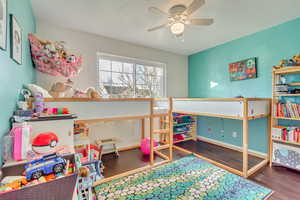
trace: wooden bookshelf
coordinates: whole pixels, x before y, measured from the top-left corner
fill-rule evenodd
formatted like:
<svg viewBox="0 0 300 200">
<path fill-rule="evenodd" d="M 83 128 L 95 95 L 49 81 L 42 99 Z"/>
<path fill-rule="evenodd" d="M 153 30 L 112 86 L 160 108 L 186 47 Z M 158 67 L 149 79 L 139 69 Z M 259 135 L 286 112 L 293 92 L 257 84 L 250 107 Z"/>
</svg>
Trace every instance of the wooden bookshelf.
<svg viewBox="0 0 300 200">
<path fill-rule="evenodd" d="M 288 83 L 289 86 L 300 86 L 300 82 L 296 82 L 294 83 Z"/>
<path fill-rule="evenodd" d="M 300 94 L 274 94 L 274 96 L 279 97 L 283 97 L 288 96 L 286 97 L 293 96 L 291 97 L 295 96 L 293 97 L 300 96 Z"/>
<path fill-rule="evenodd" d="M 273 139 L 273 141 L 281 143 L 293 145 L 297 145 L 300 146 L 300 143 L 293 142 L 281 140 L 275 139 Z"/>
<path fill-rule="evenodd" d="M 300 74 L 300 66 L 291 66 L 287 67 L 282 67 L 277 69 L 273 69 L 273 73 L 276 75 L 281 75 L 296 74 Z"/>
<path fill-rule="evenodd" d="M 296 121 L 300 120 L 300 118 L 296 118 L 284 117 L 278 117 L 274 116 L 273 119 L 287 120 L 296 120 Z"/>
<path fill-rule="evenodd" d="M 281 83 L 279 82 L 281 75 L 288 76 L 286 75 L 300 74 L 300 66 L 291 66 L 289 67 L 283 67 L 275 69 L 273 69 L 272 74 L 272 112 L 271 127 L 275 127 L 279 125 L 278 124 L 279 120 L 296 121 L 300 121 L 300 118 L 290 117 L 280 117 L 276 116 L 277 103 L 280 103 L 281 97 L 288 97 L 292 98 L 292 97 L 296 98 L 300 97 L 300 94 L 276 94 L 276 85 Z M 280 143 L 286 145 L 293 145 L 299 147 L 300 147 L 300 143 L 281 140 L 275 139 L 272 138 L 272 134 L 271 132 L 269 141 L 271 141 L 270 144 L 269 148 L 270 156 L 270 166 L 272 166 L 273 154 L 273 143 Z M 292 86 L 293 87 L 298 85 L 300 89 L 300 82 L 296 82 L 292 83 L 287 83 L 288 87 Z"/>
</svg>

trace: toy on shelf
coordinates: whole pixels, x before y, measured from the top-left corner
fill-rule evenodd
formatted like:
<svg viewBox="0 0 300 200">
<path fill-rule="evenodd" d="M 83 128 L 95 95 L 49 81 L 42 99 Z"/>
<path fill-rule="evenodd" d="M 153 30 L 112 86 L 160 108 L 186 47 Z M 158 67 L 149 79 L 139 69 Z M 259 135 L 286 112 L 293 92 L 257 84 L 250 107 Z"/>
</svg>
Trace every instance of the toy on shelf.
<svg viewBox="0 0 300 200">
<path fill-rule="evenodd" d="M 57 82 L 53 84 L 50 91 L 48 92 L 55 98 L 71 97 L 78 98 L 90 98 L 94 99 L 101 98 L 101 94 L 93 87 L 90 87 L 83 91 L 79 89 L 74 89 L 73 87 L 73 83 L 69 78 L 66 83 L 61 82 Z"/>
<path fill-rule="evenodd" d="M 69 115 L 70 113 L 69 109 L 64 107 L 65 108 L 59 108 L 55 107 L 53 108 L 45 108 L 42 115 L 41 114 L 42 118 L 44 115 L 44 117 L 48 116 L 49 118 L 49 116 L 58 115 Z"/>
<path fill-rule="evenodd" d="M 25 165 L 25 173 L 27 181 L 38 179 L 44 175 L 48 175 L 53 173 L 55 174 L 62 173 L 64 170 L 66 165 L 66 161 L 64 158 L 60 157 L 55 153 L 53 154 L 45 155 L 40 159 L 32 161 Z"/>
<path fill-rule="evenodd" d="M 7 176 L 6 178 L 5 176 L 1 182 L 0 193 L 2 192 L 11 191 L 9 190 L 14 190 L 18 189 L 27 184 L 28 184 L 28 182 L 24 176 Z"/>
<path fill-rule="evenodd" d="M 183 141 L 187 139 L 191 139 L 195 138 L 195 125 L 196 121 L 195 117 L 194 117 L 190 115 L 186 115 L 178 113 L 173 113 L 173 134 L 174 134 L 173 138 L 174 142 L 178 142 Z"/>
<path fill-rule="evenodd" d="M 57 98 L 68 97 L 72 96 L 72 88 L 74 83 L 69 79 L 68 79 L 66 83 L 61 82 L 57 82 L 52 85 L 50 90 L 49 93 L 52 97 Z"/>
<path fill-rule="evenodd" d="M 150 147 L 150 138 L 145 138 L 141 141 L 140 148 L 144 155 L 150 155 L 150 150 L 151 152 Z M 155 140 L 154 143 L 154 147 L 158 146 L 158 144 Z"/>
<path fill-rule="evenodd" d="M 298 54 L 293 57 L 293 58 L 285 60 L 281 60 L 278 66 L 275 66 L 273 67 L 277 69 L 283 67 L 296 66 L 300 66 L 300 54 Z"/>
<path fill-rule="evenodd" d="M 76 152 L 77 153 L 81 155 L 81 162 L 87 162 L 91 160 L 96 160 L 100 158 L 100 149 L 96 146 L 91 144 L 90 145 L 88 141 L 85 146 L 83 143 L 80 143 L 80 145 L 76 144 L 75 150 Z"/>
<path fill-rule="evenodd" d="M 45 105 L 43 95 L 41 93 L 37 93 L 34 98 L 35 98 L 34 105 L 34 109 L 35 113 L 39 114 L 43 112 Z"/>
<path fill-rule="evenodd" d="M 6 176 L 1 180 L 0 187 L 0 194 L 14 190 L 17 190 L 25 187 L 32 186 L 50 181 L 54 180 L 58 178 L 68 176 L 74 174 L 74 164 L 67 161 L 63 158 L 62 158 L 55 154 L 52 154 L 45 156 L 41 159 L 36 160 L 31 162 L 28 162 L 25 166 L 25 170 L 23 174 L 21 174 L 25 176 Z M 66 169 L 65 173 L 62 172 Z"/>
<path fill-rule="evenodd" d="M 34 151 L 37 153 L 42 154 L 49 153 L 55 151 L 55 149 L 59 141 L 58 137 L 55 133 L 51 132 L 47 132 L 49 133 L 43 133 L 39 134 L 33 139 L 32 146 L 33 151 Z"/>
<path fill-rule="evenodd" d="M 94 155 L 91 154 L 91 149 L 93 148 L 95 151 L 95 153 L 97 149 L 93 147 L 94 146 L 90 144 L 89 135 L 89 129 L 88 124 L 84 123 L 75 123 L 74 126 L 74 144 L 75 152 L 80 155 L 81 161 L 82 162 L 86 162 L 91 160 L 95 158 Z"/>
<path fill-rule="evenodd" d="M 84 91 L 76 89 L 74 91 L 73 97 L 78 98 L 88 98 L 97 99 L 101 98 L 101 96 L 100 92 L 98 92 L 94 87 L 90 87 L 88 88 Z"/>
<path fill-rule="evenodd" d="M 27 123 L 23 123 L 19 124 L 15 124 L 11 130 L 10 133 L 10 135 L 13 139 L 13 159 L 17 161 L 25 160 L 27 156 L 27 152 L 29 151 L 30 145 L 30 140 L 32 128 L 31 126 L 27 125 Z"/>
<path fill-rule="evenodd" d="M 80 123 L 76 122 L 74 125 L 74 139 L 77 140 L 86 139 L 89 135 L 89 129 L 88 124 L 84 123 Z"/>
<path fill-rule="evenodd" d="M 17 106 L 18 104 L 18 109 L 20 110 L 24 110 L 24 111 L 29 109 L 28 101 L 31 95 L 31 92 L 27 89 L 21 89 L 21 93 L 20 91 L 21 96 L 23 96 L 24 100 L 20 101 L 18 101 Z"/>
</svg>

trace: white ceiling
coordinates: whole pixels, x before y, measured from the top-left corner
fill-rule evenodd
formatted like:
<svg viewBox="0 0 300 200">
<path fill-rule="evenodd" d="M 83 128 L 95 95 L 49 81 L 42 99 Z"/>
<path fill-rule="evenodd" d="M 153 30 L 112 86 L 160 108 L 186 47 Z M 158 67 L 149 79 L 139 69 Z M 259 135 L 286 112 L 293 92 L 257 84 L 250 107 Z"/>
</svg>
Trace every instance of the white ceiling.
<svg viewBox="0 0 300 200">
<path fill-rule="evenodd" d="M 158 7 L 167 12 L 170 7 L 177 3 L 182 3 L 187 5 L 193 0 L 32 0 L 33 9 L 37 20 L 44 20 L 57 25 L 73 29 L 105 36 L 133 43 L 164 50 L 180 54 L 189 55 L 202 50 L 239 38 L 290 20 L 299 17 L 300 0 L 206 0 L 206 4 L 194 13 L 193 17 L 214 17 L 215 23 L 208 27 L 201 27 L 191 26 L 187 27 L 185 32 L 184 41 L 174 38 L 168 29 L 164 29 L 153 32 L 147 32 L 146 29 L 166 22 L 166 17 L 153 14 L 148 12 L 148 7 L 153 6 Z"/>
</svg>

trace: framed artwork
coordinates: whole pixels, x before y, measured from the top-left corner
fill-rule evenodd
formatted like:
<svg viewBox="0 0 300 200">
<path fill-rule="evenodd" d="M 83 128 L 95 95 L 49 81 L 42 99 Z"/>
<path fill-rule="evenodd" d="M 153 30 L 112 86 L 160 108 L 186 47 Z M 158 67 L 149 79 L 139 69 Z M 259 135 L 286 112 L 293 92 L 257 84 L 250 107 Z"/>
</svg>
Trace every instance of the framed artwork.
<svg viewBox="0 0 300 200">
<path fill-rule="evenodd" d="M 11 15 L 10 14 L 11 32 L 11 58 L 16 62 L 21 65 L 22 63 L 22 29 L 19 24 L 15 16 Z"/>
<path fill-rule="evenodd" d="M 240 61 L 233 63 L 229 64 L 229 68 L 230 80 L 233 81 L 249 79 L 257 78 L 257 60 L 254 56 L 254 58 L 251 58 Z"/>
<path fill-rule="evenodd" d="M 7 0 L 0 0 L 0 49 L 5 50 L 6 50 L 7 44 Z"/>
</svg>

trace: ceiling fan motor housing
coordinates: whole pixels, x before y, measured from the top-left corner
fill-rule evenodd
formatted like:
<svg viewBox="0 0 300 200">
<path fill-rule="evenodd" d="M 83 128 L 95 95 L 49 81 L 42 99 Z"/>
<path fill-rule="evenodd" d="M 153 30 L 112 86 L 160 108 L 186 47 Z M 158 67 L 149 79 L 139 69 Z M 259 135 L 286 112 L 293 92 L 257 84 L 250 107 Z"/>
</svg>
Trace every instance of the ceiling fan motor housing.
<svg viewBox="0 0 300 200">
<path fill-rule="evenodd" d="M 182 4 L 180 4 L 172 6 L 169 10 L 169 14 L 173 16 L 182 14 L 187 8 L 186 6 Z"/>
</svg>

